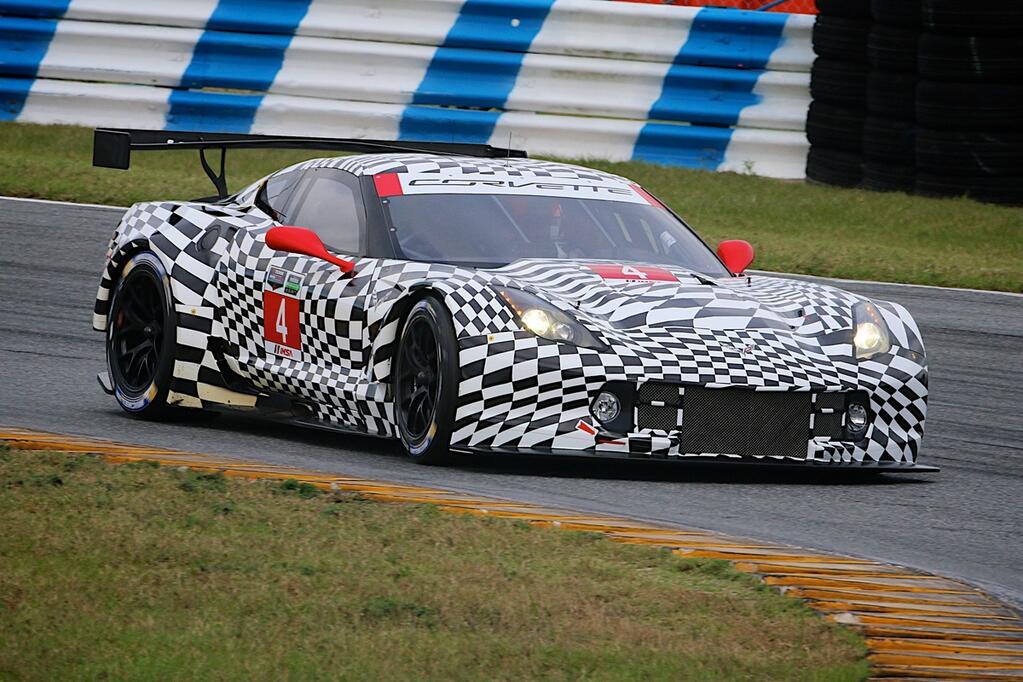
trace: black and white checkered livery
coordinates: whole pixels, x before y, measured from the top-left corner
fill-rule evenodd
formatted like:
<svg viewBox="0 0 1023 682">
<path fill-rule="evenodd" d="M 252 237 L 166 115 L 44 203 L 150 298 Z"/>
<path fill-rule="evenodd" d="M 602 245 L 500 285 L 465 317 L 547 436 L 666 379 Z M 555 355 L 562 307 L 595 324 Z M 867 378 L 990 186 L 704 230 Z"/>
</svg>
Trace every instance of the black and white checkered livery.
<svg viewBox="0 0 1023 682">
<path fill-rule="evenodd" d="M 299 421 L 392 438 L 397 435 L 391 367 L 404 316 L 416 298 L 430 293 L 442 300 L 451 314 L 458 345 L 459 384 L 450 448 L 467 452 L 525 452 L 649 458 L 722 458 L 751 461 L 900 469 L 916 467 L 926 411 L 927 365 L 919 330 L 905 307 L 873 300 L 890 334 L 890 349 L 858 360 L 853 345 L 853 308 L 868 299 L 823 284 L 759 275 L 716 278 L 660 264 L 675 280 L 608 281 L 594 267 L 594 260 L 520 259 L 502 267 L 467 267 L 368 255 L 354 258 L 354 276 L 321 259 L 276 251 L 266 245 L 265 234 L 279 223 L 257 204 L 262 180 L 225 201 L 140 203 L 130 207 L 113 234 L 95 308 L 94 328 L 106 330 L 112 291 L 126 264 L 141 250 L 157 253 L 168 274 L 178 320 L 174 370 L 167 402 L 188 408 L 233 407 L 265 414 L 287 407 Z M 306 161 L 278 173 L 330 167 L 359 177 L 389 173 L 411 177 L 550 178 L 636 188 L 631 181 L 603 172 L 554 162 L 412 154 L 371 154 Z M 601 349 L 544 339 L 527 330 L 498 292 L 500 286 L 533 293 L 570 315 L 602 341 Z M 303 346 L 289 356 L 267 352 L 263 301 L 271 268 L 295 277 Z M 629 431 L 611 430 L 593 415 L 593 400 L 609 386 L 626 387 Z M 870 421 L 862 437 L 849 439 L 843 409 L 855 395 L 866 395 Z"/>
</svg>

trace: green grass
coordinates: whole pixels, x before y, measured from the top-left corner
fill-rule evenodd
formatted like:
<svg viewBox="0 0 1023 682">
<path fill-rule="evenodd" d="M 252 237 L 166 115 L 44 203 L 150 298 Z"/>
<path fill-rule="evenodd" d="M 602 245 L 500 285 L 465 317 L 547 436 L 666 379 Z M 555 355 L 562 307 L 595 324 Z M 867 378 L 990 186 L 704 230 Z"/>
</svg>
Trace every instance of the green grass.
<svg viewBox="0 0 1023 682">
<path fill-rule="evenodd" d="M 442 513 L 434 507 L 384 504 L 291 482 L 250 482 L 145 464 L 111 466 L 93 456 L 0 450 L 0 680 L 102 679 L 117 680 L 425 679 L 448 680 L 858 680 L 867 675 L 864 641 L 722 563 L 683 559 L 663 550 L 611 543 L 598 535 L 537 528 L 524 523 Z"/>
<path fill-rule="evenodd" d="M 640 182 L 682 215 L 712 244 L 726 238 L 745 238 L 754 244 L 759 255 L 754 267 L 775 271 L 1023 292 L 1023 210 L 962 199 L 937 199 L 817 186 L 730 173 L 715 173 L 634 163 L 586 162 L 590 165 L 628 176 Z M 196 151 L 136 155 L 131 172 L 91 168 L 91 131 L 83 128 L 0 123 L 0 194 L 75 201 L 125 205 L 142 200 L 206 196 L 213 190 L 196 162 Z M 228 168 L 232 191 L 287 164 L 324 153 L 269 151 L 247 151 L 230 154 Z"/>
</svg>

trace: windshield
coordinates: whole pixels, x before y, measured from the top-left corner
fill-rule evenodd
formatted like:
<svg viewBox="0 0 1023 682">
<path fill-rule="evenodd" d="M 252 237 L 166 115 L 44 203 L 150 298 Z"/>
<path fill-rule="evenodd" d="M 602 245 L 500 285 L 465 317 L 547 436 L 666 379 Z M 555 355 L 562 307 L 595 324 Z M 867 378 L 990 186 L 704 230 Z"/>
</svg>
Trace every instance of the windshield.
<svg viewBox="0 0 1023 682">
<path fill-rule="evenodd" d="M 402 257 L 409 260 L 450 263 L 486 267 L 498 267 L 523 258 L 611 259 L 617 261 L 670 265 L 713 276 L 727 276 L 727 271 L 702 241 L 665 209 L 651 205 L 619 201 L 519 195 L 473 194 L 425 194 L 393 196 L 384 200 Z"/>
</svg>

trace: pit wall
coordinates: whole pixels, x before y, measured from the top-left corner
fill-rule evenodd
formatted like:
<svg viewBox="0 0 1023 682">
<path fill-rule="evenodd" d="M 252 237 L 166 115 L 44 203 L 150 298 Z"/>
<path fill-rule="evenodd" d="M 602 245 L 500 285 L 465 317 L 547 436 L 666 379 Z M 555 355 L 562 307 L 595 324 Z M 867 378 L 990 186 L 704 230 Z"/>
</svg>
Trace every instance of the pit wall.
<svg viewBox="0 0 1023 682">
<path fill-rule="evenodd" d="M 787 178 L 804 178 L 808 144 L 804 132 L 809 99 L 812 17 L 807 15 L 585 0 L 351 0 L 181 0 L 159 3 L 129 3 L 117 0 L 0 0 L 0 119 L 51 124 L 477 142 L 522 148 L 535 155 L 649 162 Z"/>
</svg>

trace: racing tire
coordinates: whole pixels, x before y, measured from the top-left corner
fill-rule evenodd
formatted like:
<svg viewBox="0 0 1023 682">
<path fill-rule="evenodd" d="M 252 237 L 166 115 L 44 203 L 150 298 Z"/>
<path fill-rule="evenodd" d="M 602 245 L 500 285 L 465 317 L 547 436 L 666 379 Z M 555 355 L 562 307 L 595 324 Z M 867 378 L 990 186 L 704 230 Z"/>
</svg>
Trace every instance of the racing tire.
<svg viewBox="0 0 1023 682">
<path fill-rule="evenodd" d="M 866 113 L 857 109 L 850 109 L 830 105 L 822 102 L 812 101 L 808 110 L 806 127 L 807 137 L 811 144 L 832 149 L 854 152 L 860 152 L 862 148 L 863 125 Z"/>
<path fill-rule="evenodd" d="M 862 157 L 858 154 L 815 146 L 811 146 L 808 154 L 806 170 L 807 179 L 814 183 L 845 187 L 858 187 L 862 180 Z"/>
<path fill-rule="evenodd" d="M 938 81 L 988 83 L 1010 83 L 1023 81 L 1023 51 L 1018 38 L 979 36 L 949 36 L 925 33 L 920 38 L 918 57 L 918 71 L 922 78 Z"/>
<path fill-rule="evenodd" d="M 914 192 L 916 176 L 915 167 L 911 165 L 898 165 L 872 161 L 866 161 L 863 167 L 863 180 L 862 187 L 869 190 L 887 192 L 892 192 L 896 191 L 910 193 Z"/>
<path fill-rule="evenodd" d="M 870 13 L 874 21 L 880 25 L 908 28 L 919 28 L 921 21 L 921 13 L 920 0 L 871 0 Z"/>
<path fill-rule="evenodd" d="M 916 93 L 917 87 L 917 79 L 916 74 L 880 71 L 876 70 L 869 74 L 867 89 L 867 110 L 872 114 L 888 118 L 909 121 L 915 120 L 917 101 Z"/>
<path fill-rule="evenodd" d="M 926 80 L 920 80 L 917 89 L 916 118 L 922 126 L 942 130 L 983 131 L 1018 130 L 1020 120 L 1023 120 L 1023 84 L 969 83 L 945 83 Z"/>
<path fill-rule="evenodd" d="M 870 19 L 870 5 L 869 0 L 817 0 L 816 5 L 819 15 L 830 17 L 838 17 L 865 20 Z"/>
<path fill-rule="evenodd" d="M 922 172 L 946 176 L 1018 176 L 1021 172 L 1020 162 L 1023 157 L 1023 133 L 1009 132 L 952 132 L 920 130 L 915 143 L 917 163 Z"/>
<path fill-rule="evenodd" d="M 996 35 L 1017 36 L 1023 32 L 1023 3 L 1001 0 L 971 0 L 967 2 L 960 0 L 922 0 L 921 13 L 922 25 L 927 30 L 944 34 L 973 36 L 980 35 Z"/>
<path fill-rule="evenodd" d="M 133 255 L 125 265 L 113 293 L 107 321 L 106 350 L 107 365 L 116 401 L 125 413 L 135 418 L 147 420 L 166 420 L 179 412 L 167 404 L 166 399 L 170 387 L 175 358 L 176 320 L 167 272 L 157 255 L 147 250 Z"/>
<path fill-rule="evenodd" d="M 917 56 L 920 34 L 918 30 L 887 26 L 876 24 L 870 30 L 867 43 L 868 62 L 876 69 L 884 69 L 898 72 L 915 73 L 917 66 Z"/>
<path fill-rule="evenodd" d="M 821 58 L 816 58 L 811 69 L 810 92 L 813 100 L 835 105 L 853 108 L 864 108 L 866 99 L 868 68 L 865 64 Z"/>
<path fill-rule="evenodd" d="M 812 35 L 812 43 L 814 52 L 819 56 L 831 59 L 867 63 L 867 39 L 870 25 L 868 21 L 824 16 L 819 16 L 814 25 Z"/>
<path fill-rule="evenodd" d="M 868 115 L 864 122 L 863 133 L 863 153 L 866 161 L 905 166 L 914 166 L 916 155 L 916 126 L 913 122 Z"/>
<path fill-rule="evenodd" d="M 458 348 L 450 313 L 440 301 L 432 297 L 424 297 L 415 303 L 406 318 L 396 352 L 394 368 L 394 406 L 399 438 L 408 458 L 417 463 L 427 465 L 447 464 L 452 458 L 448 448 L 452 434 L 459 379 Z"/>
</svg>

